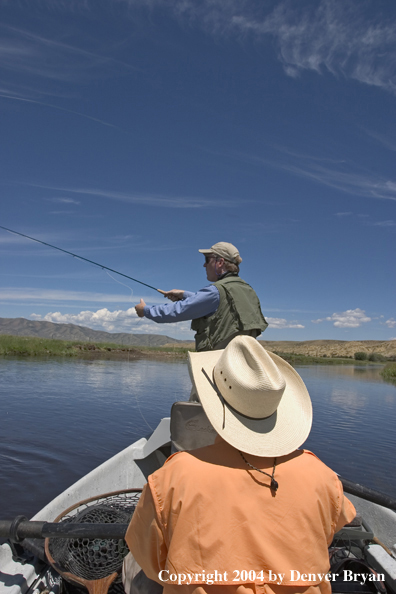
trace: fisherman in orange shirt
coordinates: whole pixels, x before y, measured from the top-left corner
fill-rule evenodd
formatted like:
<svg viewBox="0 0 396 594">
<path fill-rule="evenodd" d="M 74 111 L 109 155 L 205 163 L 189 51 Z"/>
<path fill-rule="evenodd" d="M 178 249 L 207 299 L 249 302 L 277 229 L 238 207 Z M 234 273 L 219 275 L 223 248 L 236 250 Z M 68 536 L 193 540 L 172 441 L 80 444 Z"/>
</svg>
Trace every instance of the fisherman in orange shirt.
<svg viewBox="0 0 396 594">
<path fill-rule="evenodd" d="M 328 548 L 336 531 L 354 518 L 356 512 L 350 501 L 344 497 L 342 486 L 336 474 L 310 452 L 299 448 L 308 437 L 312 423 L 312 405 L 306 386 L 297 372 L 282 358 L 267 351 L 251 336 L 238 336 L 223 350 L 189 354 L 189 369 L 204 411 L 219 436 L 214 445 L 172 455 L 161 469 L 150 475 L 127 532 L 126 539 L 133 557 L 153 583 L 148 592 L 162 591 L 166 594 L 331 594 Z"/>
</svg>

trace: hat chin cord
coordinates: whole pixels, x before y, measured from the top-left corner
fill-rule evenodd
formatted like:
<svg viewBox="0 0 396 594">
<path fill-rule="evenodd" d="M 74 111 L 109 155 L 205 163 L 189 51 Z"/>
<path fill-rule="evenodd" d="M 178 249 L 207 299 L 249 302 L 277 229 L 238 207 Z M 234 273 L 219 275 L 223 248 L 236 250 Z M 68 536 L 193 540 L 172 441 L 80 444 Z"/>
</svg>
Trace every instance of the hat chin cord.
<svg viewBox="0 0 396 594">
<path fill-rule="evenodd" d="M 271 483 L 270 488 L 272 490 L 276 493 L 277 490 L 279 486 L 277 481 L 274 478 L 275 471 L 277 458 L 274 458 L 274 463 L 272 475 L 271 475 L 260 469 L 254 466 L 248 462 L 243 454 L 240 450 L 238 450 L 242 458 L 247 465 L 251 468 L 265 475 L 271 479 Z"/>
</svg>

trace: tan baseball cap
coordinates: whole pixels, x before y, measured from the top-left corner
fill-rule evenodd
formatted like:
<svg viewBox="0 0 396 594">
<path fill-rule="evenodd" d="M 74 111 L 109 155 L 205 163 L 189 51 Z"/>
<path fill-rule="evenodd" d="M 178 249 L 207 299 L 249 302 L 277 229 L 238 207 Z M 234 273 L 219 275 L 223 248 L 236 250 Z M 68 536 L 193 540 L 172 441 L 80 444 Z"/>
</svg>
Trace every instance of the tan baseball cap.
<svg viewBox="0 0 396 594">
<path fill-rule="evenodd" d="M 238 250 L 233 244 L 225 242 L 218 242 L 209 249 L 199 249 L 199 252 L 203 254 L 210 254 L 212 253 L 221 257 L 230 262 L 236 264 L 240 264 L 242 261 Z"/>
</svg>

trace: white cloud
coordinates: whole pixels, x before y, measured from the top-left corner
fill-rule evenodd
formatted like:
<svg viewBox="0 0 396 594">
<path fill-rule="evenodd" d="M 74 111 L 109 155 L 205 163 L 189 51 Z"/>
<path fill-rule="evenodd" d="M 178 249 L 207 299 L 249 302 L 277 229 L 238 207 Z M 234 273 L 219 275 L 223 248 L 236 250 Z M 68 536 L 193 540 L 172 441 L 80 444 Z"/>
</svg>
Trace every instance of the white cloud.
<svg viewBox="0 0 396 594">
<path fill-rule="evenodd" d="M 87 310 L 76 314 L 62 314 L 59 312 L 51 312 L 42 317 L 36 314 L 32 314 L 31 317 L 36 320 L 40 319 L 47 321 L 59 323 L 69 323 L 86 326 L 97 329 L 99 328 L 108 331 L 114 331 L 115 324 L 118 327 L 124 327 L 126 323 L 130 325 L 131 319 L 138 317 L 134 308 L 132 307 L 126 310 L 120 310 L 110 311 L 106 308 L 99 309 L 95 312 Z"/>
<path fill-rule="evenodd" d="M 334 322 L 333 326 L 340 328 L 353 328 L 360 327 L 363 323 L 367 323 L 371 321 L 371 318 L 366 315 L 365 311 L 360 309 L 359 307 L 354 310 L 347 310 L 344 312 L 338 313 L 334 313 L 330 316 L 322 319 L 312 320 L 313 323 L 320 323 L 324 321 L 330 321 Z"/>
<path fill-rule="evenodd" d="M 124 310 L 109 311 L 106 307 L 95 311 L 86 310 L 76 314 L 63 314 L 60 312 L 50 312 L 43 316 L 34 313 L 30 315 L 30 318 L 37 321 L 47 321 L 55 323 L 75 324 L 93 329 L 114 333 L 122 332 L 135 333 L 162 334 L 175 336 L 188 340 L 192 340 L 193 335 L 191 331 L 189 322 L 182 322 L 174 324 L 157 324 L 145 318 L 138 317 L 134 307 Z"/>
<path fill-rule="evenodd" d="M 291 328 L 300 329 L 304 328 L 304 326 L 294 321 L 290 321 L 290 322 L 283 318 L 277 318 L 267 317 L 268 324 L 271 329 L 282 329 Z"/>
<path fill-rule="evenodd" d="M 385 324 L 390 328 L 395 328 L 396 326 L 396 320 L 393 318 L 391 318 L 387 320 L 386 319 Z"/>
</svg>

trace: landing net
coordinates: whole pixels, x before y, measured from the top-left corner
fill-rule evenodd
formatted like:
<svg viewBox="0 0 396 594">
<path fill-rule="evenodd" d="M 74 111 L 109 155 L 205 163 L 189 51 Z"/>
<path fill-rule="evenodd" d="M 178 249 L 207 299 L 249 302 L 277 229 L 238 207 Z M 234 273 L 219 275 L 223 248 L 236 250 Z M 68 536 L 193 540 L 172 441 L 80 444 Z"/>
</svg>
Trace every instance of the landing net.
<svg viewBox="0 0 396 594">
<path fill-rule="evenodd" d="M 86 580 L 95 580 L 104 578 L 121 569 L 123 560 L 129 551 L 124 539 L 53 538 L 48 540 L 48 550 L 55 563 L 55 568 L 62 573 L 67 572 Z M 82 502 L 73 509 L 66 510 L 65 515 L 56 520 L 62 523 L 110 523 L 129 524 L 141 493 L 134 490 L 133 492 L 124 492 L 101 497 L 91 501 Z"/>
</svg>

